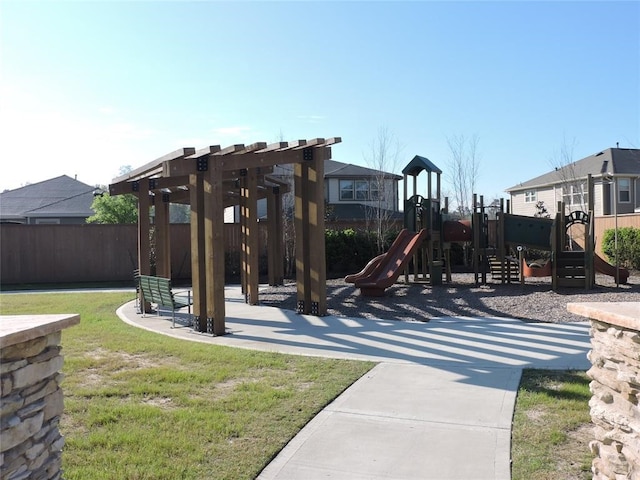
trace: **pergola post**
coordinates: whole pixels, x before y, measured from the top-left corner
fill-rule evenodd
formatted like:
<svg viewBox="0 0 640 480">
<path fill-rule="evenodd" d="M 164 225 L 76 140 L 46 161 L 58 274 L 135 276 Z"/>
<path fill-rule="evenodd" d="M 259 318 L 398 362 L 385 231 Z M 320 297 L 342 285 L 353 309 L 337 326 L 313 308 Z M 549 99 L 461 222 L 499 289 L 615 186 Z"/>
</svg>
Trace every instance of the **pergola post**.
<svg viewBox="0 0 640 480">
<path fill-rule="evenodd" d="M 246 302 L 252 305 L 258 304 L 258 294 L 259 274 L 258 270 L 259 262 L 258 248 L 259 250 L 259 238 L 257 212 L 257 168 L 250 168 L 245 171 L 245 175 L 241 179 L 241 214 L 242 222 L 241 220 L 242 266 L 242 270 L 246 288 L 245 294 Z"/>
<path fill-rule="evenodd" d="M 240 256 L 239 260 L 240 264 L 240 275 L 241 291 L 245 298 L 245 302 L 247 301 L 248 293 L 248 279 L 245 266 L 248 260 L 247 257 L 247 253 L 245 246 L 244 232 L 246 227 L 246 223 L 248 220 L 245 214 L 248 199 L 243 193 L 245 186 L 244 178 L 237 181 L 239 187 L 238 192 L 238 203 L 240 234 Z"/>
<path fill-rule="evenodd" d="M 204 208 L 205 256 L 205 266 L 207 282 L 206 287 L 207 315 L 207 332 L 216 335 L 225 335 L 225 317 L 224 284 L 225 275 L 224 262 L 224 220 L 223 181 L 222 170 L 219 163 L 214 155 L 209 155 L 208 170 L 204 176 Z"/>
<path fill-rule="evenodd" d="M 206 316 L 207 312 L 206 295 L 205 243 L 204 226 L 204 182 L 202 173 L 189 175 L 190 181 L 189 187 L 190 201 L 190 206 L 191 258 L 192 283 L 193 299 L 193 328 L 199 332 L 206 332 Z"/>
<path fill-rule="evenodd" d="M 150 211 L 150 198 L 146 179 L 138 183 L 139 190 L 138 195 L 138 231 L 139 273 L 142 275 L 151 275 L 150 250 L 150 233 L 151 227 L 149 211 Z"/>
<path fill-rule="evenodd" d="M 309 259 L 310 253 L 307 247 L 309 239 L 308 205 L 309 201 L 308 178 L 308 165 L 304 163 L 296 163 L 294 166 L 294 193 L 295 197 L 294 204 L 295 255 L 296 280 L 297 290 L 297 312 L 306 314 L 310 312 L 310 308 L 311 298 L 309 286 L 310 282 Z"/>
<path fill-rule="evenodd" d="M 156 191 L 154 204 L 155 216 L 154 230 L 155 240 L 156 275 L 160 277 L 171 278 L 170 236 L 169 194 Z"/>
<path fill-rule="evenodd" d="M 295 216 L 294 226 L 296 233 L 296 259 L 297 307 L 298 313 L 321 315 L 326 315 L 326 270 L 324 226 L 324 191 L 323 187 L 324 167 L 324 154 L 312 148 L 305 148 L 303 152 L 303 162 L 294 164 Z M 313 253 L 310 251 L 313 244 Z"/>
<path fill-rule="evenodd" d="M 325 149 L 311 149 L 313 157 L 308 163 L 308 179 L 309 201 L 308 207 L 309 215 L 309 235 L 307 246 L 309 250 L 310 292 L 311 305 L 309 314 L 323 317 L 327 312 L 326 277 L 325 229 L 324 169 Z"/>
<path fill-rule="evenodd" d="M 267 199 L 267 240 L 268 280 L 269 285 L 273 286 L 282 285 L 284 278 L 283 251 L 283 226 L 282 197 L 279 186 L 268 188 Z"/>
</svg>

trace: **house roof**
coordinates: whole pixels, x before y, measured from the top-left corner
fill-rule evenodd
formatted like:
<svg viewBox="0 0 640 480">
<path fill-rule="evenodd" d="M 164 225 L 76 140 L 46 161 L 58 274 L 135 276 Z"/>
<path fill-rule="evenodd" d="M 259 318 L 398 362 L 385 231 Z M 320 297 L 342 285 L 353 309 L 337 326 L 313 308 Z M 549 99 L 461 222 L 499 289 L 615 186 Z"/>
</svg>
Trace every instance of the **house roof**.
<svg viewBox="0 0 640 480">
<path fill-rule="evenodd" d="M 616 175 L 640 176 L 640 149 L 610 148 L 592 155 L 539 176 L 527 181 L 506 189 L 507 193 L 528 189 L 546 186 L 561 183 L 569 179 L 579 179 L 586 178 L 588 174 L 595 176 L 599 176 L 606 173 Z"/>
<path fill-rule="evenodd" d="M 21 219 L 29 217 L 87 217 L 95 214 L 91 208 L 95 187 L 88 185 L 64 175 L 58 177 L 0 193 L 0 218 L 4 220 Z"/>
<path fill-rule="evenodd" d="M 416 155 L 406 167 L 402 171 L 403 175 L 410 175 L 417 176 L 422 170 L 426 170 L 427 172 L 432 173 L 442 174 L 441 170 L 427 158 L 422 156 Z"/>
<path fill-rule="evenodd" d="M 377 176 L 380 172 L 374 169 L 332 160 L 325 160 L 325 178 L 335 178 L 356 177 L 360 178 Z M 395 173 L 384 172 L 387 177 L 397 180 L 401 180 L 403 178 Z"/>
</svg>

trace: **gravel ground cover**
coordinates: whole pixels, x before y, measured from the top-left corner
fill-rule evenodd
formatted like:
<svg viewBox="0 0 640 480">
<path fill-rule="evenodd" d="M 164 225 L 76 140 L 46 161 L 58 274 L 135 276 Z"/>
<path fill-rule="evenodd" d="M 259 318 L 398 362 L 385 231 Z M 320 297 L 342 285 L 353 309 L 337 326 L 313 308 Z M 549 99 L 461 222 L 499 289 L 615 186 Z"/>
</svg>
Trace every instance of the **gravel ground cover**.
<svg viewBox="0 0 640 480">
<path fill-rule="evenodd" d="M 453 274 L 452 283 L 444 283 L 440 286 L 416 283 L 411 284 L 397 283 L 386 290 L 384 297 L 363 297 L 357 288 L 341 279 L 327 280 L 327 296 L 328 314 L 343 317 L 358 317 L 406 321 L 427 321 L 435 317 L 460 316 L 505 317 L 534 322 L 566 322 L 585 321 L 585 318 L 567 312 L 566 304 L 572 302 L 640 302 L 640 272 L 632 272 L 627 284 L 616 287 L 614 278 L 597 274 L 595 289 L 564 288 L 554 292 L 551 287 L 551 278 L 527 279 L 525 285 L 515 284 L 504 284 L 488 278 L 488 284 L 476 286 L 473 274 L 465 273 Z M 287 283 L 283 286 L 260 289 L 260 304 L 296 311 L 296 283 Z"/>
</svg>

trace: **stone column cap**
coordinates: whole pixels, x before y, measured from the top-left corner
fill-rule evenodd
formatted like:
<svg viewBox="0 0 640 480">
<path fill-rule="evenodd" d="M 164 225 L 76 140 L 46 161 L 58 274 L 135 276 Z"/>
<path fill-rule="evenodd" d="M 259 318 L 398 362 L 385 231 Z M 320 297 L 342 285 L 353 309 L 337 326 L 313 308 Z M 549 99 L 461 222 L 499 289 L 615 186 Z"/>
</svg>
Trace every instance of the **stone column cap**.
<svg viewBox="0 0 640 480">
<path fill-rule="evenodd" d="M 583 302 L 581 303 L 567 303 L 567 309 L 568 311 L 588 318 L 621 327 L 633 330 L 640 330 L 640 302 Z"/>
<path fill-rule="evenodd" d="M 42 337 L 77 324 L 80 322 L 80 314 L 52 314 L 50 315 L 4 315 L 0 316 L 0 348 L 6 347 L 31 340 L 35 338 Z"/>
</svg>

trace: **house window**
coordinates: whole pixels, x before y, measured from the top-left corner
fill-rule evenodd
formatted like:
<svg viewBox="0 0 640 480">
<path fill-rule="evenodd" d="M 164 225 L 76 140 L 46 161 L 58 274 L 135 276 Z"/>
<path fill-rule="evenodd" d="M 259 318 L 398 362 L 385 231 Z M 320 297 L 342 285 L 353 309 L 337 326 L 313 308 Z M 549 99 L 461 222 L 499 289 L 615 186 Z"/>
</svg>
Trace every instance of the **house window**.
<svg viewBox="0 0 640 480">
<path fill-rule="evenodd" d="M 586 187 L 584 183 L 578 183 L 580 184 L 563 185 L 562 189 L 563 195 L 563 201 L 565 205 L 572 206 L 585 206 L 587 199 L 587 195 L 585 192 L 585 187 Z"/>
<path fill-rule="evenodd" d="M 537 202 L 537 192 L 534 190 L 530 190 L 524 192 L 525 203 L 533 203 Z"/>
<path fill-rule="evenodd" d="M 354 182 L 351 180 L 340 180 L 339 184 L 340 186 L 340 200 L 354 200 Z"/>
<path fill-rule="evenodd" d="M 629 203 L 631 200 L 630 189 L 631 191 L 631 183 L 629 178 L 619 178 L 618 181 L 618 203 Z"/>
<path fill-rule="evenodd" d="M 355 181 L 356 200 L 363 201 L 367 201 L 369 198 L 369 181 Z"/>
<path fill-rule="evenodd" d="M 43 225 L 47 224 L 48 225 L 53 224 L 58 225 L 56 224 L 60 224 L 60 219 L 51 219 L 37 218 L 35 221 L 36 224 Z"/>
<path fill-rule="evenodd" d="M 379 196 L 379 191 L 374 183 L 367 180 L 339 180 L 340 196 L 340 200 L 349 201 L 355 200 L 358 201 L 368 201 L 375 199 Z"/>
</svg>

